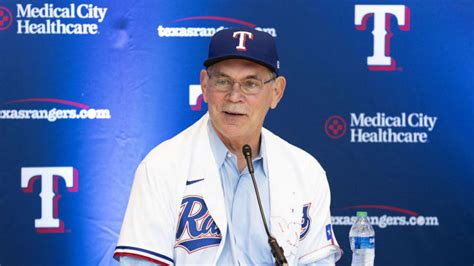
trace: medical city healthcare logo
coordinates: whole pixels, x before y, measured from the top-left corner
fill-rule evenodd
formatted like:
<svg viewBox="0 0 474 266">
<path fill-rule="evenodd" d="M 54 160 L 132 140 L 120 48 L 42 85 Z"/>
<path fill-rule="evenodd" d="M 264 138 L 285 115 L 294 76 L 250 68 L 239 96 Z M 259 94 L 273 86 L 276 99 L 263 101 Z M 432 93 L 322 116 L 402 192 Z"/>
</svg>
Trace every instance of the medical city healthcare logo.
<svg viewBox="0 0 474 266">
<path fill-rule="evenodd" d="M 108 8 L 92 4 L 84 3 L 80 4 L 74 3 L 59 6 L 52 3 L 35 4 L 29 3 L 17 3 L 15 13 L 5 6 L 0 6 L 0 30 L 7 30 L 12 24 L 14 18 L 16 18 L 17 34 L 22 34 L 27 35 L 31 34 L 40 35 L 95 35 L 99 33 L 99 26 L 105 19 Z"/>
<path fill-rule="evenodd" d="M 0 31 L 2 31 L 8 29 L 11 25 L 13 20 L 13 16 L 11 11 L 7 8 L 3 6 L 0 6 Z"/>
<path fill-rule="evenodd" d="M 33 193 L 33 186 L 36 181 L 39 180 L 41 190 L 38 194 L 41 201 L 41 214 L 40 218 L 34 220 L 34 227 L 38 233 L 63 233 L 65 229 L 64 225 L 64 221 L 59 218 L 59 209 L 58 204 L 61 197 L 59 193 L 59 179 L 63 179 L 63 180 L 68 192 L 78 192 L 78 170 L 72 167 L 23 167 L 21 170 L 21 187 L 24 193 Z"/>
<path fill-rule="evenodd" d="M 355 11 L 354 22 L 357 30 L 362 31 L 367 31 L 367 23 L 370 18 L 372 18 L 373 24 L 373 30 L 371 31 L 373 36 L 373 52 L 372 56 L 367 57 L 367 63 L 369 70 L 380 71 L 391 71 L 396 70 L 396 62 L 394 58 L 390 56 L 390 40 L 393 35 L 390 24 L 392 16 L 395 18 L 400 30 L 405 31 L 410 30 L 410 9 L 404 5 L 355 5 Z"/>
<path fill-rule="evenodd" d="M 174 37 L 212 37 L 216 32 L 228 28 L 221 25 L 208 26 L 203 24 L 213 24 L 220 23 L 231 24 L 231 27 L 250 27 L 260 31 L 266 32 L 275 37 L 277 36 L 276 28 L 270 27 L 260 27 L 253 23 L 234 18 L 218 16 L 191 16 L 193 17 L 188 17 L 177 19 L 168 23 L 170 25 L 158 25 L 157 29 L 157 36 L 161 38 Z M 186 23 L 186 26 L 181 24 Z"/>
<path fill-rule="evenodd" d="M 111 119 L 111 113 L 109 109 L 96 109 L 84 104 L 61 99 L 49 98 L 27 98 L 25 99 L 20 99 L 8 101 L 0 104 L 0 120 L 46 120 L 50 122 L 54 122 L 58 120 L 66 120 L 70 119 L 75 120 Z M 24 105 L 26 104 L 31 105 L 36 103 L 49 104 L 59 104 L 74 107 L 74 109 L 70 108 L 67 109 L 63 108 L 20 108 L 22 109 L 14 108 L 5 108 L 14 105 Z"/>
<path fill-rule="evenodd" d="M 345 121 L 341 116 L 335 115 L 327 119 L 324 126 L 324 129 L 326 133 L 329 137 L 334 139 L 338 139 L 345 135 L 347 129 L 347 125 Z"/>
<path fill-rule="evenodd" d="M 382 112 L 378 112 L 374 114 L 358 113 L 350 113 L 349 123 L 346 122 L 346 119 L 339 115 L 330 116 L 324 123 L 324 131 L 331 139 L 341 139 L 349 132 L 351 143 L 427 143 L 430 135 L 434 129 L 438 120 L 437 116 L 432 116 L 422 113 L 407 113 L 403 112 L 396 115 L 390 115 Z"/>
</svg>

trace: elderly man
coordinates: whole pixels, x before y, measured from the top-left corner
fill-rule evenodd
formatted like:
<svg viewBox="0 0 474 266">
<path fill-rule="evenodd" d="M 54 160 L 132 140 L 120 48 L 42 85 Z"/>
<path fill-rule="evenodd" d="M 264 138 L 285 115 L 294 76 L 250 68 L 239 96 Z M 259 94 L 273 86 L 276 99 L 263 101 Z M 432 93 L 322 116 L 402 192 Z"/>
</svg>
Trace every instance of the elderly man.
<svg viewBox="0 0 474 266">
<path fill-rule="evenodd" d="M 242 150 L 243 145 L 249 145 L 253 153 L 252 161 L 257 187 L 260 192 L 264 216 L 269 223 L 271 235 L 277 240 L 289 265 L 305 264 L 320 265 L 334 265 L 341 254 L 330 224 L 330 192 L 324 170 L 311 155 L 285 141 L 263 128 L 264 119 L 269 109 L 276 108 L 284 93 L 286 82 L 285 78 L 278 75 L 279 63 L 274 38 L 263 32 L 247 28 L 222 30 L 215 34 L 210 43 L 208 59 L 204 63 L 205 69 L 199 73 L 204 100 L 208 103 L 208 113 L 193 125 L 176 136 L 153 149 L 138 167 L 118 243 L 114 256 L 124 265 L 210 264 L 227 265 L 247 264 L 252 265 L 260 264 L 271 265 L 274 261 L 257 202 L 253 185 Z"/>
</svg>

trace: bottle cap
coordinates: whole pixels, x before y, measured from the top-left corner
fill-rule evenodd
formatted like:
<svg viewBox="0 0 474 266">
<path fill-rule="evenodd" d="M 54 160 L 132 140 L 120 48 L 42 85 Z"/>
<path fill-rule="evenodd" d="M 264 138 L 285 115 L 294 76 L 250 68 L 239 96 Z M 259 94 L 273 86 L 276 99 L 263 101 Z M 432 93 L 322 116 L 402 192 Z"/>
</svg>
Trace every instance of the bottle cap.
<svg viewBox="0 0 474 266">
<path fill-rule="evenodd" d="M 367 212 L 365 211 L 357 211 L 356 215 L 358 216 L 356 217 L 367 217 Z"/>
</svg>

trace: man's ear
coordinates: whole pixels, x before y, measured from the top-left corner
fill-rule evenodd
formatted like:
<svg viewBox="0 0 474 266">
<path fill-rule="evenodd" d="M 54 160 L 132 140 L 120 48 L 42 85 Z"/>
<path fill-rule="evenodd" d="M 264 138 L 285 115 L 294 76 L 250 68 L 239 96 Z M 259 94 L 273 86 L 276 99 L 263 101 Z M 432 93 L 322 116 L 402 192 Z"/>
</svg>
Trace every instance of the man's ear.
<svg viewBox="0 0 474 266">
<path fill-rule="evenodd" d="M 203 69 L 200 73 L 200 82 L 203 98 L 203 99 L 207 104 L 207 95 L 208 77 L 209 79 L 207 70 Z"/>
<path fill-rule="evenodd" d="M 273 97 L 271 105 L 270 104 L 271 109 L 275 109 L 283 96 L 286 85 L 286 79 L 282 76 L 280 76 L 276 78 L 274 87 L 272 93 L 273 93 Z"/>
</svg>

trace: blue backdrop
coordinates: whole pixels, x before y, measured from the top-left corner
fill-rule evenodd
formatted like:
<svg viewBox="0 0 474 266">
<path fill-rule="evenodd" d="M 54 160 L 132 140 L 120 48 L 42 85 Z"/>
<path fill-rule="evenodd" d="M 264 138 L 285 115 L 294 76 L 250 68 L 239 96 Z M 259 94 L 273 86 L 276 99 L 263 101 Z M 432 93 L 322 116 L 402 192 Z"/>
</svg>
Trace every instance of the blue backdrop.
<svg viewBox="0 0 474 266">
<path fill-rule="evenodd" d="M 326 169 L 332 193 L 332 212 L 335 235 L 346 254 L 336 265 L 351 265 L 348 232 L 356 210 L 367 210 L 376 232 L 376 265 L 470 265 L 474 263 L 473 147 L 474 123 L 474 3 L 470 1 L 318 1 L 96 1 L 17 1 L 0 2 L 0 265 L 118 265 L 112 258 L 136 167 L 150 149 L 189 126 L 206 112 L 207 106 L 199 99 L 199 72 L 206 57 L 209 38 L 216 31 L 225 27 L 246 26 L 269 32 L 277 38 L 282 73 L 289 81 L 284 98 L 277 109 L 269 113 L 265 126 L 285 139 L 313 154 Z M 397 63 L 368 62 L 376 49 L 379 55 Z"/>
</svg>

